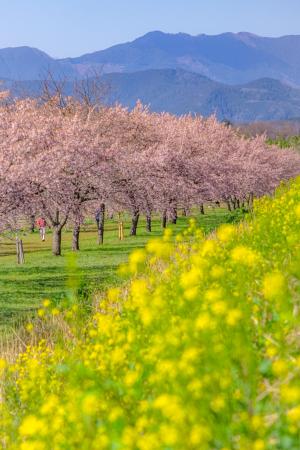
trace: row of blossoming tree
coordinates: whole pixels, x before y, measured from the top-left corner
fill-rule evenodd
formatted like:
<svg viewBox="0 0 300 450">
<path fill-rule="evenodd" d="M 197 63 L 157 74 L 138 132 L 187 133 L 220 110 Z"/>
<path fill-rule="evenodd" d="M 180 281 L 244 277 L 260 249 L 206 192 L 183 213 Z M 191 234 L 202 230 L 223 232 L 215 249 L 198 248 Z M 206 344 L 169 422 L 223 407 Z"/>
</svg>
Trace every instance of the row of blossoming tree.
<svg viewBox="0 0 300 450">
<path fill-rule="evenodd" d="M 60 255 L 62 231 L 67 222 L 74 224 L 73 248 L 78 250 L 80 226 L 84 218 L 96 209 L 100 209 L 102 220 L 101 232 L 103 240 L 103 221 L 105 208 L 115 211 L 126 211 L 132 215 L 131 235 L 135 235 L 140 214 L 146 214 L 149 231 L 151 228 L 151 214 L 160 212 L 165 222 L 166 216 L 176 215 L 177 208 L 189 208 L 209 201 L 236 202 L 251 202 L 252 198 L 271 192 L 283 180 L 291 178 L 300 172 L 300 155 L 290 150 L 280 150 L 266 145 L 264 137 L 247 139 L 239 136 L 233 128 L 221 124 L 213 117 L 207 119 L 191 116 L 176 117 L 166 113 L 152 113 L 139 104 L 131 111 L 120 106 L 100 107 L 85 105 L 70 98 L 63 106 L 54 97 L 45 102 L 31 99 L 2 103 L 0 111 L 0 225 L 2 230 L 14 225 L 19 217 L 43 215 L 53 230 L 53 254 Z"/>
</svg>

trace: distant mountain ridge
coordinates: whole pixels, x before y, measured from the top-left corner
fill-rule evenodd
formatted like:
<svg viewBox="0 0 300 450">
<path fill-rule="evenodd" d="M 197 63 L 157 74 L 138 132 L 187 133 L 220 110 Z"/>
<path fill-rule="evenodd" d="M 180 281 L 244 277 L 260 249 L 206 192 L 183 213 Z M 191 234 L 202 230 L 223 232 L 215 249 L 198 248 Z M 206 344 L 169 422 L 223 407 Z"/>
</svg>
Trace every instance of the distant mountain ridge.
<svg viewBox="0 0 300 450">
<path fill-rule="evenodd" d="M 195 37 L 184 33 L 172 34 L 155 31 L 138 38 L 131 42 L 117 45 L 101 51 L 83 55 L 77 58 L 69 58 L 60 61 L 69 63 L 81 74 L 87 73 L 92 69 L 102 68 L 107 72 L 133 72 L 142 70 L 171 68 L 186 70 L 204 75 L 214 80 L 230 84 L 244 83 L 265 77 L 274 78 L 300 87 L 300 36 L 286 36 L 275 38 L 261 37 L 247 32 L 235 33 L 225 33 L 213 36 L 202 34 Z"/>
<path fill-rule="evenodd" d="M 285 120 L 293 118 L 300 118 L 300 89 L 288 86 L 277 80 L 264 78 L 243 85 L 231 86 L 219 83 L 201 75 L 179 69 L 162 69 L 123 74 L 108 74 L 106 77 L 110 90 L 107 100 L 108 104 L 118 102 L 132 108 L 138 99 L 144 104 L 149 106 L 151 110 L 159 112 L 166 111 L 176 114 L 182 114 L 195 113 L 207 116 L 215 113 L 220 120 L 229 120 L 233 122 L 247 122 L 261 120 Z"/>
<path fill-rule="evenodd" d="M 262 37 L 246 32 L 228 33 L 212 36 L 201 34 L 193 36 L 184 33 L 172 34 L 154 31 L 132 41 L 75 58 L 55 59 L 38 49 L 26 47 L 0 49 L 0 79 L 5 80 L 4 85 L 12 90 L 17 96 L 36 95 L 41 89 L 42 80 L 50 74 L 55 79 L 67 79 L 65 90 L 72 94 L 72 82 L 77 79 L 92 77 L 97 73 L 101 73 L 110 87 L 110 92 L 106 99 L 107 103 L 119 102 L 130 107 L 139 99 L 155 111 L 169 111 L 176 114 L 190 113 L 199 113 L 205 115 L 216 113 L 219 118 L 235 121 L 270 120 L 283 120 L 300 117 L 300 36 L 285 36 L 277 38 Z"/>
<path fill-rule="evenodd" d="M 229 120 L 233 122 L 248 122 L 262 120 L 286 120 L 294 118 L 300 118 L 300 90 L 284 84 L 277 80 L 265 78 L 242 85 L 230 86 L 211 80 L 205 76 L 179 69 L 164 69 L 156 70 L 152 69 L 139 72 L 129 73 L 114 73 L 104 75 L 103 79 L 105 84 L 109 86 L 108 93 L 104 99 L 105 103 L 110 104 L 120 103 L 131 108 L 140 100 L 152 110 L 158 112 L 167 111 L 178 115 L 192 113 L 207 116 L 215 113 L 220 120 Z M 10 89 L 15 96 L 38 95 L 42 90 L 42 81 L 17 81 L 5 80 L 4 87 Z M 74 86 L 71 80 L 64 85 L 65 93 L 71 96 L 74 92 Z"/>
<path fill-rule="evenodd" d="M 46 72 L 50 71 L 56 76 L 65 75 L 70 78 L 74 78 L 89 75 L 96 70 L 101 72 L 112 73 L 118 72 L 127 73 L 153 69 L 180 69 L 201 74 L 217 81 L 229 84 L 241 84 L 261 78 L 274 78 L 286 83 L 300 87 L 300 35 L 273 38 L 258 36 L 247 32 L 192 36 L 184 33 L 170 34 L 159 31 L 154 31 L 127 43 L 116 45 L 106 49 L 73 58 L 55 59 L 40 50 L 29 47 L 5 48 L 0 50 L 0 77 L 20 80 L 41 79 Z"/>
</svg>

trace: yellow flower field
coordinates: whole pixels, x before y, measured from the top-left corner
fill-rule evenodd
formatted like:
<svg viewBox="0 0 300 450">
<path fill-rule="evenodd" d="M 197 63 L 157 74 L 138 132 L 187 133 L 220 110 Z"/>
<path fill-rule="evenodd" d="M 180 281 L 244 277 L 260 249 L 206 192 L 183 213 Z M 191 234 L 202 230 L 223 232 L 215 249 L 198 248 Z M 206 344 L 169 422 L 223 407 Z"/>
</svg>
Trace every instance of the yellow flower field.
<svg viewBox="0 0 300 450">
<path fill-rule="evenodd" d="M 192 220 L 189 228 L 174 241 L 168 231 L 163 239 L 150 241 L 145 250 L 138 250 L 131 255 L 128 265 L 119 270 L 130 278 L 125 287 L 110 289 L 91 319 L 82 320 L 78 307 L 53 312 L 51 302 L 43 302 L 39 321 L 63 321 L 68 332 L 67 336 L 58 335 L 55 339 L 42 338 L 37 345 L 32 345 L 12 363 L 0 362 L 1 381 L 0 438 L 3 449 L 40 450 L 80 449 L 87 450 L 109 449 L 114 450 L 263 450 L 300 449 L 300 435 L 300 178 L 287 187 L 281 187 L 273 198 L 264 198 L 256 202 L 252 219 L 238 225 L 223 225 L 212 235 L 205 238 Z M 28 326 L 28 334 L 36 333 L 34 326 Z"/>
</svg>

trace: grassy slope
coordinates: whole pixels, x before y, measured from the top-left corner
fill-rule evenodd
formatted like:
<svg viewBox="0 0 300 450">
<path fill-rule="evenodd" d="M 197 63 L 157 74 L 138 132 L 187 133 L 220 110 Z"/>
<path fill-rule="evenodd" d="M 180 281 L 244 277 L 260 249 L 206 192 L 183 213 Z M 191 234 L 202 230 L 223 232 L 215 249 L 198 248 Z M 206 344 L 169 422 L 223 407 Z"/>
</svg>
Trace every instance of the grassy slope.
<svg viewBox="0 0 300 450">
<path fill-rule="evenodd" d="M 63 236 L 63 257 L 55 257 L 51 255 L 51 234 L 47 235 L 46 242 L 41 242 L 37 233 L 31 234 L 24 237 L 25 265 L 19 267 L 16 263 L 14 242 L 0 242 L 0 328 L 7 328 L 15 322 L 21 319 L 25 313 L 32 312 L 40 305 L 43 299 L 48 298 L 57 303 L 66 296 L 66 286 L 68 279 L 72 273 L 68 263 L 70 254 L 71 238 L 71 232 L 65 232 Z M 140 223 L 137 237 L 126 237 L 122 243 L 117 238 L 117 223 L 113 221 L 107 221 L 106 226 L 105 243 L 102 247 L 97 245 L 96 227 L 92 226 L 87 226 L 85 231 L 81 233 L 81 249 L 76 258 L 77 269 L 74 275 L 80 278 L 83 289 L 93 289 L 102 290 L 113 284 L 120 282 L 116 269 L 119 264 L 126 261 L 130 252 L 137 247 L 143 247 L 149 238 L 149 234 L 145 230 L 144 221 Z M 198 223 L 208 232 L 222 222 L 231 221 L 232 215 L 222 208 L 207 209 L 207 215 L 197 217 Z M 171 225 L 177 232 L 187 225 L 188 218 L 180 217 L 177 226 Z M 162 232 L 158 219 L 153 224 L 153 229 L 151 236 L 160 236 Z M 129 235 L 129 224 L 125 223 L 125 236 Z"/>
</svg>

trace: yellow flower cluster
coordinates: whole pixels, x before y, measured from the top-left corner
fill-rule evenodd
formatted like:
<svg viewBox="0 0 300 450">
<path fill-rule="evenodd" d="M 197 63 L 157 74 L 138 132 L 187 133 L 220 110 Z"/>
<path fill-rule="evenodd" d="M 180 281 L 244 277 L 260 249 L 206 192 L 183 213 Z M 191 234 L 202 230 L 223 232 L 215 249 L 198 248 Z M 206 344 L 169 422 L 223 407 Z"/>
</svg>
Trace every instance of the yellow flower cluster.
<svg viewBox="0 0 300 450">
<path fill-rule="evenodd" d="M 193 221 L 185 232 L 172 241 L 169 231 L 163 238 L 150 241 L 145 250 L 138 250 L 132 254 L 125 272 L 133 277 L 125 287 L 111 289 L 93 317 L 77 322 L 79 312 L 74 309 L 59 312 L 61 321 L 68 320 L 68 336 L 58 336 L 54 344 L 42 339 L 38 345 L 30 347 L 12 365 L 0 360 L 1 401 L 0 408 L 0 441 L 5 449 L 38 450 L 80 449 L 85 450 L 274 450 L 299 448 L 300 410 L 300 356 L 299 352 L 300 306 L 300 180 L 296 180 L 288 187 L 281 187 L 273 197 L 255 201 L 255 216 L 239 226 L 223 225 L 214 235 L 206 239 Z M 40 319 L 50 323 L 54 321 L 52 304 L 46 299 L 39 313 Z M 35 333 L 34 327 L 28 325 L 28 333 Z"/>
</svg>

